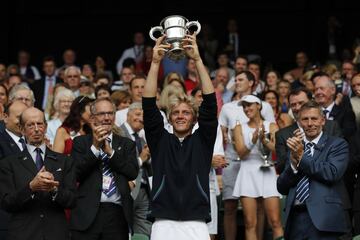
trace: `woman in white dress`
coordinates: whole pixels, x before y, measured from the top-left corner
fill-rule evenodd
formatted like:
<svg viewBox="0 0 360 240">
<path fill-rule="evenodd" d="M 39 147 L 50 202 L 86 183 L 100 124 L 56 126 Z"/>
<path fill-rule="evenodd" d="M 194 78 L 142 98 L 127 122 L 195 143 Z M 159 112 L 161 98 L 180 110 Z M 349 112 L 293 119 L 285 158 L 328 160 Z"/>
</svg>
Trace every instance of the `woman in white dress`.
<svg viewBox="0 0 360 240">
<path fill-rule="evenodd" d="M 233 130 L 234 144 L 237 152 L 241 159 L 241 167 L 236 180 L 233 193 L 234 197 L 239 197 L 242 205 L 245 225 L 245 233 L 246 239 L 254 240 L 258 239 L 256 234 L 257 214 L 257 210 L 258 198 L 263 198 L 265 212 L 273 233 L 273 239 L 282 239 L 283 232 L 280 215 L 280 203 L 279 199 L 280 195 L 277 190 L 276 183 L 277 177 L 274 166 L 263 168 L 264 161 L 258 148 L 259 144 L 263 144 L 271 151 L 275 151 L 275 133 L 278 129 L 278 125 L 263 120 L 260 113 L 261 109 L 261 101 L 258 97 L 251 95 L 247 95 L 242 97 L 240 102 L 246 115 L 250 121 L 240 124 L 239 122 Z M 264 137 L 269 133 L 270 137 Z M 271 153 L 267 155 L 271 158 Z"/>
</svg>

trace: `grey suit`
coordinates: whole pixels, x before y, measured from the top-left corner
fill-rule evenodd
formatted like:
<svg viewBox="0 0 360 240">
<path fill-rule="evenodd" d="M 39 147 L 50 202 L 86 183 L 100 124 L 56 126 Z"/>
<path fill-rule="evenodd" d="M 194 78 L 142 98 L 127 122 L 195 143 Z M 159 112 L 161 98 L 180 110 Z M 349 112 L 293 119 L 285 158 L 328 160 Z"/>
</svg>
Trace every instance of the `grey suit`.
<svg viewBox="0 0 360 240">
<path fill-rule="evenodd" d="M 144 234 L 150 236 L 151 232 L 152 223 L 147 219 L 147 213 L 149 209 L 150 199 L 150 190 L 149 181 L 144 185 L 141 180 L 145 177 L 148 181 L 148 176 L 152 175 L 151 166 L 148 161 L 143 163 L 139 170 L 139 173 L 135 181 L 135 187 L 132 191 L 131 194 L 134 199 L 134 219 L 133 217 L 134 225 L 134 233 L 139 233 Z M 124 123 L 120 127 L 123 132 L 124 136 L 132 140 L 133 139 Z M 141 142 L 142 148 L 146 144 L 145 140 L 141 137 Z M 137 150 L 137 155 L 139 158 L 139 153 Z"/>
</svg>

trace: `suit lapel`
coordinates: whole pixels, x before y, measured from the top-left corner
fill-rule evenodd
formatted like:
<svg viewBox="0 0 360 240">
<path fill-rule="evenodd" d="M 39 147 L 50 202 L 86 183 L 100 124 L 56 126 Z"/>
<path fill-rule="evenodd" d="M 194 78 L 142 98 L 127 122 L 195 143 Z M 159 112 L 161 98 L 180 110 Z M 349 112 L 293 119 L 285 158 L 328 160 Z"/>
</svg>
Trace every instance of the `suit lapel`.
<svg viewBox="0 0 360 240">
<path fill-rule="evenodd" d="M 113 135 L 113 139 L 112 148 L 115 150 L 119 150 L 121 149 L 120 142 L 121 144 L 120 140 L 120 137 L 118 135 L 114 134 Z"/>
<path fill-rule="evenodd" d="M 4 134 L 7 139 L 12 152 L 16 153 L 21 152 L 21 150 L 16 143 L 6 131 L 4 131 Z"/>
<path fill-rule="evenodd" d="M 340 107 L 339 106 L 335 104 L 333 107 L 332 111 L 330 112 L 329 117 L 328 119 L 331 120 L 335 120 L 340 111 Z"/>
<path fill-rule="evenodd" d="M 27 149 L 25 149 L 19 157 L 19 161 L 23 164 L 24 167 L 30 171 L 34 175 L 36 175 L 38 172 L 38 170 L 33 159 Z"/>
<path fill-rule="evenodd" d="M 48 148 L 46 148 L 44 163 L 46 170 L 53 172 L 57 170 L 56 168 L 57 164 L 58 161 L 57 156 L 53 151 Z"/>
<path fill-rule="evenodd" d="M 324 132 L 320 139 L 318 143 L 318 145 L 317 143 L 314 149 L 313 159 L 316 161 L 318 157 L 321 153 L 324 148 L 328 138 L 326 134 L 325 136 Z"/>
<path fill-rule="evenodd" d="M 126 137 L 132 140 L 131 136 L 125 125 L 126 124 L 122 124 L 120 127 L 123 131 L 124 132 Z"/>
</svg>

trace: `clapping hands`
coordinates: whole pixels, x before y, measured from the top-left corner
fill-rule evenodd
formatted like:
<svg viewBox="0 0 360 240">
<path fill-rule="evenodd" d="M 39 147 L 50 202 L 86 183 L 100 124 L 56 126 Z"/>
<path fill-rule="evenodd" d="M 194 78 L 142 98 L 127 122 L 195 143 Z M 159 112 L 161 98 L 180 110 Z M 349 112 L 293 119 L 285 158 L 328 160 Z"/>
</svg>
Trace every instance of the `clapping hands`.
<svg viewBox="0 0 360 240">
<path fill-rule="evenodd" d="M 293 166 L 297 168 L 302 158 L 304 151 L 303 141 L 304 139 L 304 134 L 300 129 L 296 129 L 294 132 L 294 136 L 287 139 L 287 146 L 289 147 L 290 151 L 290 159 L 293 165 Z"/>
</svg>

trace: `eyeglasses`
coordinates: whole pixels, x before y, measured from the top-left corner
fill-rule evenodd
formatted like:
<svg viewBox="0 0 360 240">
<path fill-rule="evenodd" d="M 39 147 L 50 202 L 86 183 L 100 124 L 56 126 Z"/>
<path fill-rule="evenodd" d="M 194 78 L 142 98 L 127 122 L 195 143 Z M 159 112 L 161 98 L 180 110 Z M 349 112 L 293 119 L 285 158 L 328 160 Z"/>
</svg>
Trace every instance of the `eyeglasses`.
<svg viewBox="0 0 360 240">
<path fill-rule="evenodd" d="M 70 78 L 79 78 L 81 76 L 79 75 L 68 75 L 65 77 Z"/>
<path fill-rule="evenodd" d="M 25 128 L 30 129 L 28 130 L 32 130 L 38 128 L 43 128 L 45 127 L 45 123 L 41 122 L 37 123 L 27 123 L 25 124 Z"/>
<path fill-rule="evenodd" d="M 115 114 L 115 112 L 97 112 L 99 113 L 95 113 L 94 115 L 100 117 L 105 117 L 106 115 L 110 117 L 113 117 Z"/>
</svg>

